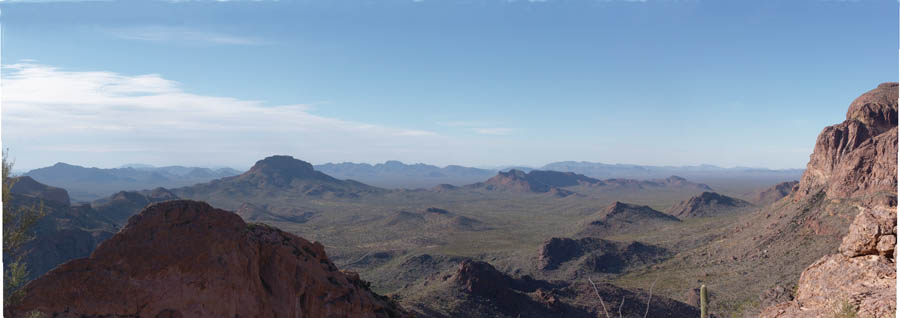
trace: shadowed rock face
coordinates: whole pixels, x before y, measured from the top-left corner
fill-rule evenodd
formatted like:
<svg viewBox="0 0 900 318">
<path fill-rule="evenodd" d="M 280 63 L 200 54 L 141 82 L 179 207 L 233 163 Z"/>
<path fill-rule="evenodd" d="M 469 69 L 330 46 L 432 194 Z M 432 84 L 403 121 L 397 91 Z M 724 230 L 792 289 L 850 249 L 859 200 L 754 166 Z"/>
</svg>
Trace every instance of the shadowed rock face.
<svg viewBox="0 0 900 318">
<path fill-rule="evenodd" d="M 570 263 L 582 270 L 599 273 L 618 273 L 631 266 L 640 266 L 659 261 L 670 255 L 665 249 L 658 247 L 637 242 L 622 242 L 591 238 L 584 238 L 578 239 L 554 237 L 544 242 L 538 250 L 538 267 L 542 270 L 556 270 L 566 263 Z"/>
<path fill-rule="evenodd" d="M 17 316 L 33 309 L 55 317 L 138 317 L 359 317 L 402 317 L 407 315 L 390 301 L 368 290 L 367 284 L 352 273 L 339 271 L 328 259 L 321 244 L 315 243 L 264 225 L 246 224 L 234 213 L 212 208 L 208 204 L 194 201 L 169 201 L 151 205 L 130 219 L 124 229 L 102 244 L 87 258 L 74 260 L 60 266 L 26 286 L 26 299 L 11 312 Z"/>
<path fill-rule="evenodd" d="M 621 310 L 624 317 L 642 317 L 647 309 L 646 305 L 647 295 L 636 293 L 603 283 L 596 283 L 596 291 L 586 280 L 569 282 L 559 281 L 550 282 L 534 279 L 529 276 L 511 277 L 485 262 L 469 260 L 465 260 L 455 268 L 425 280 L 418 286 L 421 292 L 403 298 L 411 308 L 419 308 L 425 316 L 452 317 L 603 317 L 603 309 L 596 295 L 601 295 L 605 300 L 618 302 L 625 299 Z M 695 307 L 655 295 L 649 309 L 648 317 L 695 317 L 700 314 Z M 428 307 L 437 308 L 439 312 L 427 310 Z"/>
<path fill-rule="evenodd" d="M 42 184 L 27 176 L 23 176 L 14 179 L 13 185 L 11 189 L 11 193 L 19 194 L 36 198 L 48 201 L 54 201 L 66 205 L 70 205 L 70 199 L 66 190 Z"/>
<path fill-rule="evenodd" d="M 803 197 L 823 190 L 829 198 L 845 198 L 865 196 L 881 191 L 895 192 L 897 187 L 897 111 L 898 83 L 884 83 L 853 101 L 848 111 L 846 120 L 839 124 L 827 127 L 820 133 L 806 170 L 799 185 L 798 197 Z M 892 206 L 896 206 L 896 196 L 881 201 L 892 201 Z"/>
<path fill-rule="evenodd" d="M 712 216 L 730 211 L 734 209 L 748 206 L 751 204 L 742 200 L 730 197 L 713 192 L 703 192 L 702 194 L 692 197 L 688 200 L 679 203 L 670 208 L 667 212 L 670 214 L 680 218 L 697 217 Z"/>
</svg>

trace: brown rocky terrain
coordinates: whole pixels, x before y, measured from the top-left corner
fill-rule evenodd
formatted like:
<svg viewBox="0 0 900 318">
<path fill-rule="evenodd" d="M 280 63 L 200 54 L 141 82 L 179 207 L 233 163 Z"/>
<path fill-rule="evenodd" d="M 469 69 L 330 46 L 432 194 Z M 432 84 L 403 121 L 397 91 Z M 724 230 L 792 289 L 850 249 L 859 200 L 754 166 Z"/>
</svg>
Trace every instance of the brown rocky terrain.
<svg viewBox="0 0 900 318">
<path fill-rule="evenodd" d="M 694 196 L 671 207 L 666 212 L 681 219 L 693 217 L 701 217 L 712 216 L 732 211 L 741 208 L 751 206 L 751 204 L 743 200 L 723 195 L 713 192 L 703 192 L 702 194 Z"/>
<path fill-rule="evenodd" d="M 369 291 L 368 284 L 353 273 L 340 271 L 329 261 L 321 244 L 311 242 L 268 226 L 244 223 L 237 214 L 212 208 L 208 204 L 194 201 L 169 201 L 151 205 L 130 219 L 125 228 L 101 245 L 87 258 L 73 260 L 58 267 L 27 285 L 24 301 L 6 314 L 17 317 L 29 312 L 36 311 L 56 317 L 133 317 L 144 316 L 167 317 L 397 317 L 408 316 L 401 309 L 386 298 Z"/>
<path fill-rule="evenodd" d="M 488 263 L 478 261 L 464 260 L 456 267 L 427 279 L 403 293 L 402 303 L 426 317 L 594 317 L 603 316 L 605 306 L 610 314 L 617 316 L 620 309 L 623 317 L 642 317 L 648 309 L 648 317 L 696 317 L 700 313 L 695 307 L 663 297 L 653 296 L 649 309 L 646 307 L 648 294 L 631 292 L 608 284 L 596 283 L 596 292 L 587 280 L 575 282 L 549 282 L 525 276 L 514 278 L 502 273 Z M 598 295 L 605 300 L 600 300 Z"/>
<path fill-rule="evenodd" d="M 592 273 L 619 273 L 628 268 L 639 267 L 657 262 L 670 256 L 669 252 L 662 248 L 638 242 L 621 242 L 592 238 L 584 238 L 578 239 L 554 237 L 546 241 L 539 247 L 537 260 L 538 266 L 541 270 L 550 270 L 565 269 L 571 267 L 570 271 L 574 272 L 571 277 L 581 276 Z"/>
<path fill-rule="evenodd" d="M 768 205 L 782 199 L 790 194 L 799 183 L 799 181 L 791 181 L 789 182 L 782 182 L 772 186 L 753 193 L 751 201 L 758 205 Z"/>
<path fill-rule="evenodd" d="M 764 309 L 760 316 L 765 318 L 786 317 L 815 317 L 830 316 L 842 310 L 849 310 L 861 318 L 893 317 L 896 312 L 896 207 L 881 207 L 873 209 L 867 209 L 860 212 L 851 226 L 840 247 L 840 253 L 825 256 L 808 267 L 801 275 L 795 300 Z"/>
<path fill-rule="evenodd" d="M 653 209 L 648 206 L 644 206 L 616 201 L 605 209 L 590 216 L 583 221 L 576 235 L 578 237 L 603 237 L 626 232 L 638 230 L 643 231 L 649 231 L 662 226 L 670 225 L 680 222 L 678 218 L 662 212 Z"/>
<path fill-rule="evenodd" d="M 819 193 L 830 199 L 855 199 L 859 211 L 839 247 L 838 253 L 824 256 L 804 270 L 799 280 L 797 294 L 793 301 L 766 308 L 759 317 L 812 317 L 832 315 L 840 311 L 851 313 L 859 317 L 894 317 L 896 310 L 896 272 L 897 136 L 898 83 L 884 83 L 853 101 L 847 113 L 847 118 L 843 123 L 826 128 L 819 136 L 806 173 L 798 186 L 797 196 L 807 196 Z"/>
</svg>

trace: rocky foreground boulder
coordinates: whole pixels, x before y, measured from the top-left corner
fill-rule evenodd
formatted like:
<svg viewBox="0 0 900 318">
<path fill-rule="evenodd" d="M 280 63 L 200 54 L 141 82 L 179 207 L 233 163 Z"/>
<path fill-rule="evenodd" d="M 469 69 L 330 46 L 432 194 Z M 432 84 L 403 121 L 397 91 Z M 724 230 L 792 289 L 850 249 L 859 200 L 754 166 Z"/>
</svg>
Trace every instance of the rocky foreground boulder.
<svg viewBox="0 0 900 318">
<path fill-rule="evenodd" d="M 852 224 L 840 247 L 840 253 L 826 256 L 809 266 L 801 275 L 795 300 L 767 308 L 760 316 L 764 318 L 811 317 L 831 316 L 835 313 L 844 310 L 855 312 L 858 318 L 870 318 L 894 317 L 896 310 L 896 208 L 881 207 L 861 211 Z"/>
<path fill-rule="evenodd" d="M 88 258 L 77 259 L 64 264 L 26 285 L 24 300 L 5 315 L 17 317 L 36 311 L 52 317 L 407 317 L 406 313 L 391 301 L 369 290 L 368 285 L 355 274 L 338 270 L 327 257 L 322 245 L 264 225 L 245 223 L 237 214 L 213 208 L 204 202 L 180 200 L 152 204 L 130 219 L 121 231 L 101 244 Z"/>
</svg>

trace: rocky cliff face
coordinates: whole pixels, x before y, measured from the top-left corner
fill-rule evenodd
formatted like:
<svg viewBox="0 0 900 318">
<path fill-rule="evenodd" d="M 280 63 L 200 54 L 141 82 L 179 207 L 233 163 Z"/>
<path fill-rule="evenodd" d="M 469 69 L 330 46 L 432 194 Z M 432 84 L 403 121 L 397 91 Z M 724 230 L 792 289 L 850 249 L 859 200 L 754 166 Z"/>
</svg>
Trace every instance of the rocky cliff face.
<svg viewBox="0 0 900 318">
<path fill-rule="evenodd" d="M 824 192 L 825 196 L 832 199 L 851 199 L 857 204 L 859 211 L 839 248 L 839 253 L 822 257 L 802 272 L 795 300 L 766 308 L 759 317 L 813 317 L 830 316 L 841 310 L 853 312 L 859 317 L 894 317 L 896 310 L 896 269 L 897 135 L 898 83 L 885 83 L 859 97 L 851 104 L 845 122 L 827 128 L 820 134 L 806 172 L 795 196 L 802 197 Z"/>
<path fill-rule="evenodd" d="M 855 99 L 850 106 L 845 121 L 839 124 L 827 127 L 820 133 L 797 192 L 797 199 L 823 190 L 829 198 L 846 198 L 866 196 L 878 196 L 868 199 L 880 201 L 892 206 L 896 206 L 896 195 L 889 195 L 897 190 L 897 141 L 898 83 L 885 83 Z M 887 192 L 879 196 L 879 192 Z"/>
<path fill-rule="evenodd" d="M 26 296 L 22 303 L 6 314 L 18 316 L 31 311 L 38 311 L 53 317 L 383 317 L 402 317 L 407 315 L 393 303 L 369 290 L 366 283 L 353 273 L 340 271 L 329 261 L 321 244 L 311 242 L 268 226 L 244 223 L 237 214 L 212 208 L 206 203 L 192 201 L 169 201 L 151 205 L 130 219 L 125 228 L 101 245 L 87 258 L 73 260 L 56 268 L 26 286 Z"/>
</svg>

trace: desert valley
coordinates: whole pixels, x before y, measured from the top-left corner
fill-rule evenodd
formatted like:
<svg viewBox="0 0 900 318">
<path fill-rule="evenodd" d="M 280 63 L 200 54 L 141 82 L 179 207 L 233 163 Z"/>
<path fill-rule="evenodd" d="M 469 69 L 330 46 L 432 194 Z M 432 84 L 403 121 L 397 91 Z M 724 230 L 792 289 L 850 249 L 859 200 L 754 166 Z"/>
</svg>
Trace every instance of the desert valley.
<svg viewBox="0 0 900 318">
<path fill-rule="evenodd" d="M 848 111 L 819 134 L 805 170 L 777 170 L 704 166 L 672 167 L 560 162 L 537 168 L 484 169 L 455 166 L 408 165 L 394 160 L 378 165 L 343 163 L 312 165 L 299 153 L 263 157 L 245 171 L 223 168 L 129 166 L 115 169 L 86 168 L 63 163 L 23 172 L 4 181 L 12 186 L 3 210 L 40 206 L 46 214 L 35 225 L 33 239 L 21 246 L 30 272 L 20 300 L 4 309 L 8 317 L 442 317 L 700 317 L 701 284 L 708 290 L 708 313 L 715 317 L 894 317 L 896 310 L 897 139 L 898 83 L 884 83 L 858 96 L 847 96 Z"/>
</svg>

